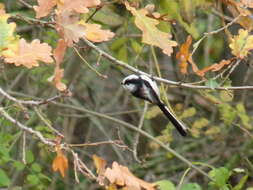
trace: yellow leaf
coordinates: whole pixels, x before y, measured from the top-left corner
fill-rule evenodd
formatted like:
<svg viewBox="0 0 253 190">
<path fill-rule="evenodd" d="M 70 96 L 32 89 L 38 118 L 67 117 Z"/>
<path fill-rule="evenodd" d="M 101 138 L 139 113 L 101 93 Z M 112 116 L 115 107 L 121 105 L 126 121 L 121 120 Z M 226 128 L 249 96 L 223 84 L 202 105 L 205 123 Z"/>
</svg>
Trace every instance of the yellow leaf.
<svg viewBox="0 0 253 190">
<path fill-rule="evenodd" d="M 153 106 L 146 112 L 145 117 L 146 119 L 150 119 L 154 118 L 158 115 L 162 113 L 158 106 Z"/>
<path fill-rule="evenodd" d="M 253 49 L 253 35 L 249 35 L 249 34 L 248 30 L 239 29 L 238 35 L 231 39 L 231 42 L 229 46 L 232 50 L 232 53 L 239 58 L 242 59 L 246 57 L 248 55 L 249 51 Z"/>
<path fill-rule="evenodd" d="M 130 6 L 128 2 L 125 2 L 125 5 L 128 10 L 135 16 L 135 23 L 138 28 L 143 32 L 142 37 L 142 42 L 151 45 L 156 46 L 162 49 L 164 54 L 165 52 L 169 57 L 173 51 L 173 47 L 177 46 L 177 42 L 172 40 L 170 40 L 172 36 L 169 34 L 161 31 L 155 26 L 159 24 L 159 21 L 158 21 L 147 16 L 148 12 L 148 10 L 147 9 L 143 9 L 137 10 L 133 7 Z"/>
</svg>

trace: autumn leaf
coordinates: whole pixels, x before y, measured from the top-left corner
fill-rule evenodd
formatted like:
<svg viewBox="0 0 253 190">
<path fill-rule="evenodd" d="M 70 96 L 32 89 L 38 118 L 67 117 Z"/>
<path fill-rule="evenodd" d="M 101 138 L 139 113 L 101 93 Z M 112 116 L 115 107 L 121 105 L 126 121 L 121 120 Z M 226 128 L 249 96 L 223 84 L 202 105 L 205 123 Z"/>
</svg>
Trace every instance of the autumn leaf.
<svg viewBox="0 0 253 190">
<path fill-rule="evenodd" d="M 111 184 L 115 184 L 117 186 L 125 187 L 126 189 L 133 190 L 142 190 L 140 189 L 149 190 L 155 190 L 155 184 L 152 184 L 138 178 L 131 173 L 127 167 L 119 165 L 117 162 L 113 162 L 112 167 L 113 168 L 107 168 L 104 175 L 108 179 Z"/>
<path fill-rule="evenodd" d="M 13 46 L 14 43 L 16 43 L 17 38 L 14 34 L 15 28 L 16 30 L 16 24 L 12 22 L 10 23 L 7 22 L 8 18 L 10 17 L 9 15 L 5 13 L 4 6 L 3 4 L 0 4 L 0 29 L 1 27 L 0 34 L 0 55 L 3 55 L 7 53 L 5 52 L 9 50 L 10 46 Z"/>
<path fill-rule="evenodd" d="M 52 168 L 54 172 L 59 171 L 62 177 L 65 177 L 65 172 L 68 168 L 68 161 L 64 154 L 63 153 L 59 145 L 56 146 L 56 151 L 57 155 L 53 161 L 52 166 Z"/>
<path fill-rule="evenodd" d="M 249 51 L 253 49 L 253 35 L 249 35 L 249 34 L 248 30 L 239 29 L 238 35 L 231 39 L 231 44 L 230 42 L 229 46 L 232 50 L 232 54 L 233 54 L 237 57 L 241 59 L 245 58 L 248 55 Z"/>
<path fill-rule="evenodd" d="M 39 18 L 47 16 L 51 11 L 53 7 L 57 4 L 57 0 L 37 0 L 38 2 L 38 6 L 33 6 L 34 9 L 36 13 L 36 18 Z"/>
<path fill-rule="evenodd" d="M 53 51 L 53 55 L 56 61 L 56 65 L 53 78 L 53 82 L 55 86 L 58 90 L 63 91 L 67 88 L 65 84 L 60 81 L 62 80 L 64 73 L 64 69 L 61 69 L 60 66 L 61 62 L 62 63 L 65 53 L 67 46 L 66 42 L 62 39 L 59 39 L 57 45 L 56 49 Z"/>
<path fill-rule="evenodd" d="M 96 24 L 92 24 L 86 23 L 83 21 L 82 21 L 79 23 L 85 27 L 85 38 L 93 42 L 100 42 L 107 41 L 114 37 L 114 33 L 109 31 L 110 30 L 103 30 L 101 29 L 101 25 Z"/>
<path fill-rule="evenodd" d="M 198 71 L 197 74 L 202 77 L 204 77 L 205 73 L 209 71 L 213 71 L 213 72 L 221 70 L 225 65 L 229 65 L 231 62 L 231 60 L 221 60 L 223 61 L 219 61 L 221 62 L 217 64 L 214 64 L 203 69 Z"/>
<path fill-rule="evenodd" d="M 104 176 L 106 164 L 106 161 L 103 159 L 95 155 L 93 155 L 93 158 L 92 156 L 94 164 L 97 170 L 98 177 L 97 181 L 98 181 L 100 185 L 104 185 L 105 176 Z"/>
<path fill-rule="evenodd" d="M 251 0 L 241 0 L 240 2 L 245 6 L 251 8 L 253 8 L 253 1 Z"/>
<path fill-rule="evenodd" d="M 56 21 L 56 28 L 59 33 L 61 36 L 65 41 L 70 48 L 73 44 L 74 41 L 76 43 L 80 40 L 78 39 L 85 36 L 85 31 L 86 27 L 83 25 L 79 23 L 79 17 L 75 15 L 74 15 L 70 12 L 65 12 L 61 14 L 57 14 Z"/>
<path fill-rule="evenodd" d="M 187 72 L 188 65 L 187 61 L 188 61 L 191 55 L 189 51 L 189 49 L 191 45 L 192 41 L 192 37 L 189 35 L 187 38 L 186 42 L 182 44 L 179 51 L 176 55 L 176 57 L 179 61 L 179 65 L 180 71 L 182 74 L 186 74 Z"/>
<path fill-rule="evenodd" d="M 48 44 L 44 43 L 40 43 L 40 40 L 36 39 L 29 43 L 26 42 L 25 39 L 20 39 L 19 43 L 18 44 L 18 48 L 15 50 L 14 50 L 13 54 L 6 55 L 5 60 L 8 63 L 13 63 L 17 66 L 21 66 L 19 65 L 25 66 L 28 68 L 39 66 L 39 65 L 38 61 L 42 61 L 46 63 L 52 63 L 53 61 L 52 57 L 50 56 L 52 55 L 51 51 L 52 49 Z"/>
<path fill-rule="evenodd" d="M 165 52 L 169 57 L 173 51 L 173 47 L 178 45 L 176 41 L 174 41 L 170 40 L 171 36 L 170 34 L 161 31 L 155 26 L 159 24 L 159 21 L 158 21 L 147 16 L 148 12 L 148 10 L 147 9 L 143 9 L 137 10 L 133 7 L 130 6 L 128 2 L 125 2 L 125 5 L 128 10 L 135 16 L 135 23 L 138 28 L 143 32 L 142 38 L 142 42 L 146 43 L 150 45 L 156 46 L 162 49 L 164 54 Z"/>
<path fill-rule="evenodd" d="M 89 9 L 87 9 L 91 7 L 95 7 L 101 4 L 100 0 L 61 0 L 59 4 L 58 2 L 58 10 L 61 12 L 70 11 L 74 11 L 78 13 L 88 13 L 89 11 Z"/>
</svg>

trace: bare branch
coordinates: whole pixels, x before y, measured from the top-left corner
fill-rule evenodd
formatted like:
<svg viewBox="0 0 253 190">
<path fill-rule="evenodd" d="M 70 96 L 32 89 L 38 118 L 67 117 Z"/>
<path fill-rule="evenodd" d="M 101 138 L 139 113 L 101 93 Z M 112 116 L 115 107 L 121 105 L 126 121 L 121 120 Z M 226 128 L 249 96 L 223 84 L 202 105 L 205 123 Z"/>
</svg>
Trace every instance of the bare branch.
<svg viewBox="0 0 253 190">
<path fill-rule="evenodd" d="M 14 124 L 22 130 L 23 130 L 29 133 L 34 135 L 39 139 L 40 139 L 41 142 L 47 145 L 54 146 L 55 146 L 55 142 L 54 144 L 52 141 L 50 141 L 43 137 L 43 136 L 40 132 L 33 130 L 33 129 L 26 126 L 21 123 L 13 118 L 5 111 L 3 107 L 0 107 L 0 114 L 8 120 Z"/>
<path fill-rule="evenodd" d="M 206 86 L 194 85 L 190 83 L 185 83 L 173 81 L 166 79 L 154 76 L 151 76 L 151 75 L 147 73 L 137 69 L 124 62 L 119 60 L 102 50 L 98 47 L 92 43 L 88 40 L 87 39 L 83 39 L 83 40 L 87 45 L 95 50 L 104 57 L 106 58 L 115 64 L 131 71 L 135 73 L 140 74 L 146 75 L 153 78 L 154 80 L 170 85 L 178 86 L 187 88 L 198 89 L 203 89 L 222 90 L 248 90 L 253 89 L 253 86 L 243 86 L 225 87 L 210 87 Z"/>
</svg>

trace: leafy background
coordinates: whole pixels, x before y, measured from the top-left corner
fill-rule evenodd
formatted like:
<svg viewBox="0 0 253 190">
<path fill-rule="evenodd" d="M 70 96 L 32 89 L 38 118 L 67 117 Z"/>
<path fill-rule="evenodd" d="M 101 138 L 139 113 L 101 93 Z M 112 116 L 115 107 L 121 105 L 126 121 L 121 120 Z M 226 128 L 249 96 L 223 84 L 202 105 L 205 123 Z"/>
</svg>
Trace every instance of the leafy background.
<svg viewBox="0 0 253 190">
<path fill-rule="evenodd" d="M 175 113 L 190 127 L 190 134 L 185 138 L 180 137 L 173 129 L 171 125 L 155 106 L 146 104 L 142 101 L 129 96 L 120 85 L 121 80 L 131 72 L 106 59 L 81 40 L 73 47 L 68 48 L 61 66 L 64 70 L 63 82 L 72 93 L 71 97 L 58 99 L 56 104 L 47 104 L 37 107 L 29 106 L 25 107 L 0 96 L 1 104 L 14 118 L 49 138 L 55 138 L 52 132 L 41 119 L 40 115 L 56 129 L 64 135 L 64 142 L 68 144 L 114 140 L 121 140 L 129 148 L 121 148 L 113 144 L 105 144 L 97 146 L 77 147 L 73 148 L 90 169 L 95 172 L 92 155 L 96 154 L 111 163 L 115 161 L 127 167 L 137 176 L 147 181 L 159 184 L 162 190 L 173 190 L 177 188 L 182 190 L 219 189 L 252 190 L 253 153 L 252 128 L 252 90 L 215 90 L 214 88 L 222 85 L 226 87 L 252 85 L 252 63 L 251 54 L 247 51 L 252 49 L 251 35 L 252 23 L 252 15 L 242 12 L 247 10 L 251 13 L 252 3 L 242 10 L 233 4 L 247 1 L 177 0 L 145 1 L 140 0 L 130 2 L 137 11 L 149 4 L 155 4 L 155 10 L 169 20 L 158 19 L 158 30 L 171 34 L 179 46 L 173 48 L 171 56 L 164 54 L 161 49 L 142 42 L 142 32 L 136 25 L 133 11 L 128 11 L 123 3 L 116 1 L 102 1 L 105 5 L 100 9 L 91 8 L 89 13 L 80 14 L 81 19 L 87 19 L 95 12 L 89 22 L 99 24 L 105 29 L 109 29 L 116 34 L 109 42 L 96 43 L 97 46 L 116 58 L 138 69 L 170 80 L 190 83 L 203 80 L 208 90 L 161 85 L 162 98 L 167 103 L 169 102 Z M 51 149 L 29 134 L 24 137 L 21 130 L 1 116 L 0 121 L 0 187 L 12 189 L 101 189 L 98 182 L 89 179 L 83 175 L 79 175 L 79 185 L 75 180 L 71 155 L 66 152 L 69 162 L 69 168 L 65 177 L 61 178 L 60 174 L 53 172 L 51 165 L 56 155 Z M 11 95 L 25 100 L 51 97 L 59 92 L 48 80 L 54 73 L 55 64 L 41 63 L 39 67 L 29 68 L 8 64 L 2 59 L 0 65 L 0 86 Z M 10 14 L 9 22 L 16 23 L 16 34 L 30 42 L 35 39 L 48 43 L 51 47 L 55 48 L 60 37 L 57 31 L 30 18 L 36 19 L 36 12 L 20 1 L 12 1 L 2 0 L 7 13 Z M 118 123 L 103 117 L 105 115 L 130 123 L 137 127 L 143 114 L 146 109 L 142 128 L 158 140 L 168 145 L 196 165 L 207 172 L 213 181 L 194 170 L 145 136 L 140 136 L 137 149 L 139 162 L 133 155 L 132 149 L 136 140 L 136 132 L 130 130 Z M 231 59 L 241 60 L 233 70 L 228 70 L 222 75 L 216 78 L 223 70 L 219 69 L 214 72 L 204 72 L 204 78 L 200 77 L 188 64 L 188 72 L 182 75 L 176 54 L 180 52 L 187 56 L 187 50 L 179 50 L 190 34 L 193 44 L 188 43 L 190 55 L 195 47 L 197 47 L 191 58 L 200 70 L 223 60 L 232 60 L 230 65 L 237 63 Z M 0 17 L 0 37 L 11 31 L 11 28 L 4 28 L 4 18 Z M 204 34 L 223 27 L 228 23 L 233 23 L 219 32 L 208 35 Z M 37 1 L 27 1 L 28 5 L 38 5 Z M 102 114 L 102 116 L 90 114 L 87 110 Z M 51 15 L 39 20 L 50 21 Z M 240 13 L 243 18 L 233 21 Z M 240 49 L 233 48 L 233 40 Z M 23 138 L 27 139 L 24 151 Z M 162 36 L 153 32 L 154 38 Z M 98 73 L 88 67 L 87 63 L 93 67 Z M 248 49 L 240 43 L 249 45 Z M 26 164 L 22 161 L 24 153 Z M 2 37 L 0 44 L 5 42 Z M 76 46 L 80 57 L 75 50 Z M 240 30 L 245 33 L 240 35 Z M 147 19 L 144 15 L 141 19 Z M 121 187 L 110 187 L 116 189 Z"/>
</svg>

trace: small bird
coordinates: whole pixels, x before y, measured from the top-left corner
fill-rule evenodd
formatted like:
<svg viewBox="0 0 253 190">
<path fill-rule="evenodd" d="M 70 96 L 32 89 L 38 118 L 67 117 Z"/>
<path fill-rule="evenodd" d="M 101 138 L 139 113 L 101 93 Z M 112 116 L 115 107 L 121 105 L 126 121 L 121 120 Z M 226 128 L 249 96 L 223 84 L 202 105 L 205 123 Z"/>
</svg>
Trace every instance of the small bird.
<svg viewBox="0 0 253 190">
<path fill-rule="evenodd" d="M 160 94 L 159 89 L 155 81 L 147 76 L 145 75 L 141 75 L 139 76 L 132 74 L 123 79 L 121 83 L 124 89 L 128 90 L 132 95 L 138 98 L 143 99 L 150 102 L 151 103 L 157 105 L 166 116 L 172 123 L 176 128 L 178 131 L 182 136 L 186 136 L 187 134 L 187 129 L 185 125 L 180 121 L 175 116 L 162 101 L 160 98 Z"/>
</svg>

